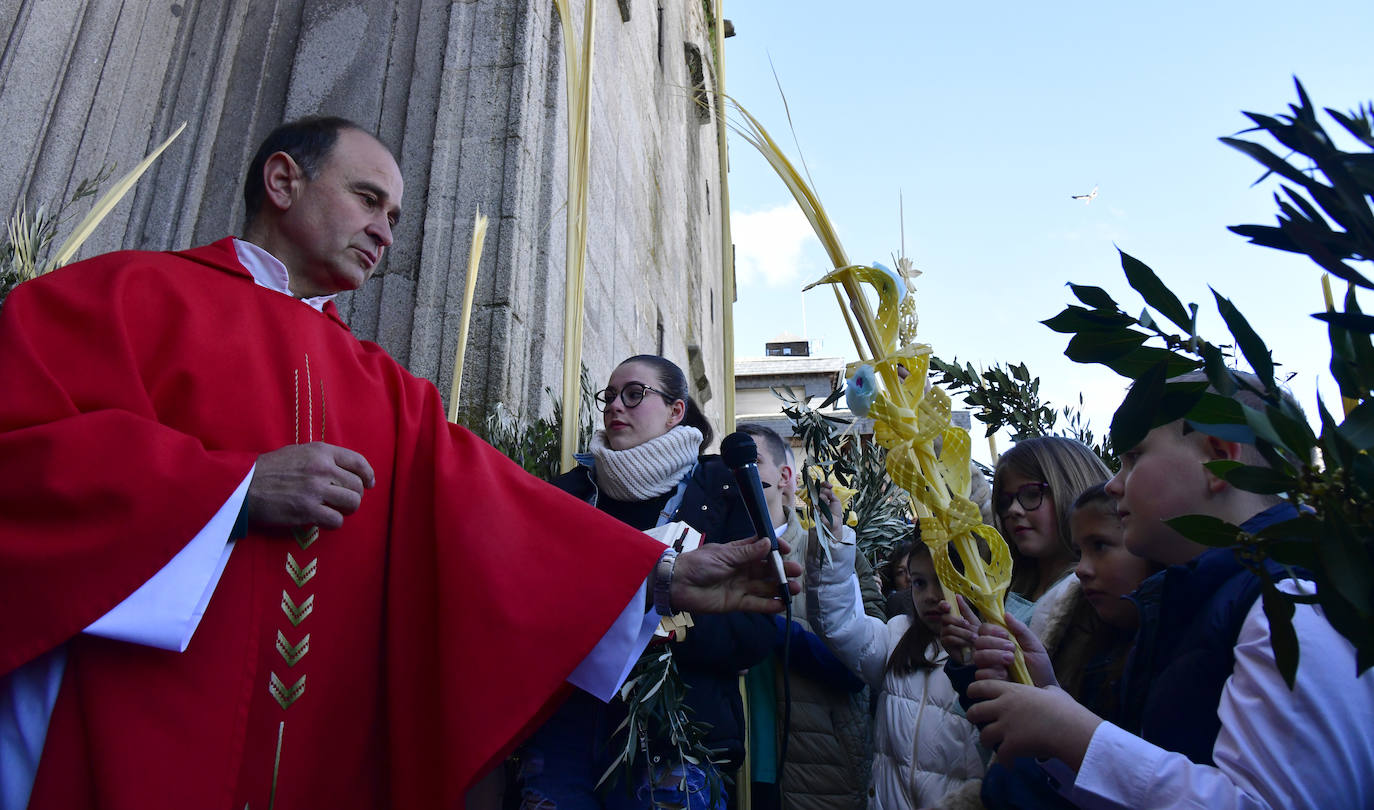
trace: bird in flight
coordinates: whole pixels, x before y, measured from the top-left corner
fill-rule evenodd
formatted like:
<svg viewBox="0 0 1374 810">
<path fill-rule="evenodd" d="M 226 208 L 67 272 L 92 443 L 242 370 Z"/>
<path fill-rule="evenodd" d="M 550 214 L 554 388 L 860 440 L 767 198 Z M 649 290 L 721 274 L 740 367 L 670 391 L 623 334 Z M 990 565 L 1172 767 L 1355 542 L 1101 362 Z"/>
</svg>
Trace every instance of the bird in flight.
<svg viewBox="0 0 1374 810">
<path fill-rule="evenodd" d="M 1076 200 L 1082 200 L 1086 205 L 1091 203 L 1095 199 L 1098 194 L 1098 186 L 1095 185 L 1091 191 L 1087 194 L 1071 195 L 1071 199 Z"/>
</svg>

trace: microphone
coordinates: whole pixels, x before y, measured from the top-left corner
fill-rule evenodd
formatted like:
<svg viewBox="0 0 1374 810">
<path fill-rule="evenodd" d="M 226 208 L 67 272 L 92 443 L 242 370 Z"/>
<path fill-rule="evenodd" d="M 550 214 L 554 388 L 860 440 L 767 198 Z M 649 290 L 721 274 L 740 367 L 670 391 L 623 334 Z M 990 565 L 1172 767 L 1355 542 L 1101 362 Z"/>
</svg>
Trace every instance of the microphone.
<svg viewBox="0 0 1374 810">
<path fill-rule="evenodd" d="M 732 472 L 737 482 L 738 488 L 756 534 L 760 538 L 766 537 L 770 540 L 772 557 L 785 598 L 790 596 L 779 546 L 772 520 L 765 498 L 757 466 L 758 450 L 754 439 L 747 433 L 737 431 L 725 437 L 721 444 L 722 459 Z"/>
</svg>

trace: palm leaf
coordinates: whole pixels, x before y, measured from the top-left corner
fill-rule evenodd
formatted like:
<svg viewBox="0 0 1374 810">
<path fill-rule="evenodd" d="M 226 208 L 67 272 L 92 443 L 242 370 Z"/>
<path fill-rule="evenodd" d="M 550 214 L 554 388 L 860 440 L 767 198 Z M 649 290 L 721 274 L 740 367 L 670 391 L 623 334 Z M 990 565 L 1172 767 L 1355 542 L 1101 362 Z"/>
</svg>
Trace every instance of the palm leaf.
<svg viewBox="0 0 1374 810">
<path fill-rule="evenodd" d="M 167 139 L 117 182 L 101 197 L 68 237 L 43 269 L 43 273 L 64 265 L 74 256 L 104 218 L 122 199 L 166 148 L 183 132 L 187 125 L 184 121 Z"/>
</svg>

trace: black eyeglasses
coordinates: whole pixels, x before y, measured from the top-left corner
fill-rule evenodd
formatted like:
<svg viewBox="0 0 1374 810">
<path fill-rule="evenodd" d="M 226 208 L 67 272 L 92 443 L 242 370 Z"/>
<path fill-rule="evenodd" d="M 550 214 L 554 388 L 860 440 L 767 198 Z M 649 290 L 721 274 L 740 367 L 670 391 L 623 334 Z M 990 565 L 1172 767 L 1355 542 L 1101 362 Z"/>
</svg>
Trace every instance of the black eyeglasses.
<svg viewBox="0 0 1374 810">
<path fill-rule="evenodd" d="M 609 386 L 594 395 L 595 400 L 601 410 L 606 411 L 618 397 L 627 409 L 632 409 L 638 406 L 643 400 L 647 392 L 657 393 L 670 403 L 676 400 L 663 392 L 638 382 L 631 382 L 619 391 Z"/>
<path fill-rule="evenodd" d="M 1006 513 L 1013 501 L 1019 504 L 1024 511 L 1029 512 L 1038 509 L 1043 502 L 1045 491 L 1050 488 L 1047 482 L 1027 483 L 1020 487 L 1013 493 L 1003 493 L 998 496 L 996 502 L 997 513 L 1001 515 Z"/>
</svg>

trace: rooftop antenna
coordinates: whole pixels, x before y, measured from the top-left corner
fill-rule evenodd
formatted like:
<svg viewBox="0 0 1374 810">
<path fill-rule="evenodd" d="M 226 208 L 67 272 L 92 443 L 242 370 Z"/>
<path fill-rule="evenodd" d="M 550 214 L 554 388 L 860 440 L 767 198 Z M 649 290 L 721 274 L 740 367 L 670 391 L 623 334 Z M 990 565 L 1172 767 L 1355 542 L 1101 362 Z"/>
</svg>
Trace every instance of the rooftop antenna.
<svg viewBox="0 0 1374 810">
<path fill-rule="evenodd" d="M 904 241 L 904 203 L 902 191 L 899 187 L 899 228 L 901 256 L 906 257 Z"/>
</svg>

